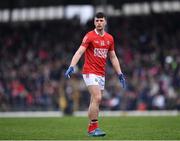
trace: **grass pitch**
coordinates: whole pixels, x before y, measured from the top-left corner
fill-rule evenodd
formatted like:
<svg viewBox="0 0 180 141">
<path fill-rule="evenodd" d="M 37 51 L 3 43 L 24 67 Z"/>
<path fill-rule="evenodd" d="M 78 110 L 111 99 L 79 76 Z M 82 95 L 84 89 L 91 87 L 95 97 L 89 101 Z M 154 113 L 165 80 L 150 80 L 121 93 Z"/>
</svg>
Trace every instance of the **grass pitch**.
<svg viewBox="0 0 180 141">
<path fill-rule="evenodd" d="M 86 117 L 71 117 L 49 118 L 0 118 L 0 140 L 180 140 L 180 119 L 179 115 L 174 117 L 101 117 L 99 120 L 100 127 L 108 134 L 104 137 L 88 137 L 86 131 L 88 120 Z"/>
</svg>

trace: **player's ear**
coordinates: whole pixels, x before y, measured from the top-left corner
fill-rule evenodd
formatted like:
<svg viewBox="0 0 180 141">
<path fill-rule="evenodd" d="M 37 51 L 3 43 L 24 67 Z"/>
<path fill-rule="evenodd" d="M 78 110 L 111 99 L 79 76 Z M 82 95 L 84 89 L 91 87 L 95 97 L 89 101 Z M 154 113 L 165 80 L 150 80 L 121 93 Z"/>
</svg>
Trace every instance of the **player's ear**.
<svg viewBox="0 0 180 141">
<path fill-rule="evenodd" d="M 105 26 L 107 24 L 107 20 L 105 18 Z"/>
</svg>

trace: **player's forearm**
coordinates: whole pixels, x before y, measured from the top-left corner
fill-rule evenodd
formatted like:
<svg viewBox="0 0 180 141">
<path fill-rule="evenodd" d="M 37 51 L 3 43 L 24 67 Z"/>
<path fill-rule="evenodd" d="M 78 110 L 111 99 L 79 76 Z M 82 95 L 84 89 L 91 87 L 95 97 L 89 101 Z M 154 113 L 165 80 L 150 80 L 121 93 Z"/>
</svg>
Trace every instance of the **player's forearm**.
<svg viewBox="0 0 180 141">
<path fill-rule="evenodd" d="M 78 62 L 81 57 L 82 56 L 78 53 L 80 52 L 76 52 L 73 57 L 71 62 L 70 66 L 73 66 L 74 67 Z"/>
<path fill-rule="evenodd" d="M 119 61 L 116 56 L 112 56 L 114 57 L 111 57 L 111 62 L 113 66 L 113 67 L 118 75 L 122 73 Z"/>
<path fill-rule="evenodd" d="M 74 66 L 73 67 L 77 64 L 85 50 L 83 47 L 80 47 L 76 52 L 73 57 L 71 62 L 70 66 Z"/>
</svg>

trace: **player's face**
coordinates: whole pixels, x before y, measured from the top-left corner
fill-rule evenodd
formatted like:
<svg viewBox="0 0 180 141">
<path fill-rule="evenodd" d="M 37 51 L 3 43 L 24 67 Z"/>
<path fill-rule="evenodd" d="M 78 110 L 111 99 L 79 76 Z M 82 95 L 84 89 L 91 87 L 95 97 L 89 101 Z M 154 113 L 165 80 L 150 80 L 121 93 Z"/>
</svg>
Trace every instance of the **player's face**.
<svg viewBox="0 0 180 141">
<path fill-rule="evenodd" d="M 95 18 L 94 21 L 95 28 L 98 30 L 103 30 L 106 24 L 106 22 L 105 18 Z"/>
</svg>

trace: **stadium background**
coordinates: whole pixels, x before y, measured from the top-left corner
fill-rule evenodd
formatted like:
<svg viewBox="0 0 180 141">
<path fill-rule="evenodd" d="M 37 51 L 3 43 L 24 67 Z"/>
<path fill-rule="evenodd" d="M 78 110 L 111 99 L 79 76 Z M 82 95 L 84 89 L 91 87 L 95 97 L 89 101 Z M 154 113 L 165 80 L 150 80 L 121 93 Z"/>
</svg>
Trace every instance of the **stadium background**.
<svg viewBox="0 0 180 141">
<path fill-rule="evenodd" d="M 138 0 L 134 1 L 126 0 L 118 0 L 114 1 L 110 0 L 89 0 L 85 1 L 81 0 L 72 1 L 62 0 L 57 1 L 53 0 L 7 0 L 5 1 L 0 1 L 0 111 L 62 111 L 67 114 L 71 114 L 75 111 L 87 111 L 89 100 L 89 95 L 80 73 L 83 62 L 82 58 L 78 65 L 76 74 L 69 80 L 64 80 L 64 73 L 70 62 L 72 56 L 78 48 L 85 33 L 93 28 L 93 14 L 98 11 L 103 11 L 107 14 L 108 25 L 106 30 L 115 37 L 115 44 L 117 55 L 121 63 L 121 66 L 126 78 L 128 86 L 125 91 L 121 88 L 116 75 L 109 61 L 107 66 L 106 87 L 101 106 L 101 110 L 116 111 L 125 111 L 138 110 L 142 111 L 157 110 L 180 110 L 180 18 L 180 1 L 148 1 Z"/>
</svg>

